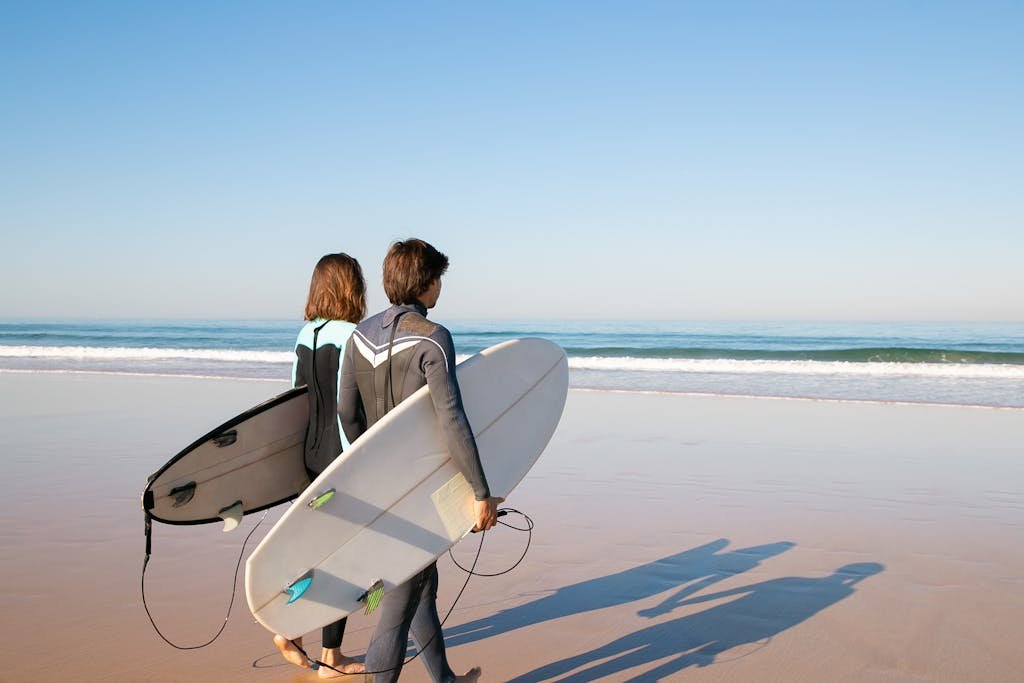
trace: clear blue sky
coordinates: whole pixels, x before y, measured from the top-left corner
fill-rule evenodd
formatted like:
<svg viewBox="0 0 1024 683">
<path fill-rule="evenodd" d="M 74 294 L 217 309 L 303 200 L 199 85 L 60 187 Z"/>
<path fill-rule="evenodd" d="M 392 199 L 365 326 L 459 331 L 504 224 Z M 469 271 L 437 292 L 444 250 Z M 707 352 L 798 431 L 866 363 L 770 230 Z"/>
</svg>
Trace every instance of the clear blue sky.
<svg viewBox="0 0 1024 683">
<path fill-rule="evenodd" d="M 369 278 L 372 308 L 381 307 L 380 262 L 390 240 L 412 235 L 430 240 L 452 259 L 437 317 L 765 319 L 1024 319 L 1024 2 L 520 2 L 31 2 L 0 4 L 0 317 L 299 317 L 312 265 L 321 254 L 343 249 L 360 259 Z"/>
</svg>

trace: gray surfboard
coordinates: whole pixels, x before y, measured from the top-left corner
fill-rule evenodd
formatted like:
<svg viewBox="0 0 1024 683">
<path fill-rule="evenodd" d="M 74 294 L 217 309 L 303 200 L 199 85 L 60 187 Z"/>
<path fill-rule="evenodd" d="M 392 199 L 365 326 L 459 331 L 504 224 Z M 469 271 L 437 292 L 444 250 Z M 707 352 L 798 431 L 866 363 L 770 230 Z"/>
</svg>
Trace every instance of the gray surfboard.
<svg viewBox="0 0 1024 683">
<path fill-rule="evenodd" d="M 310 481 L 303 462 L 303 448 L 308 419 L 307 387 L 303 386 L 292 389 L 248 410 L 215 428 L 182 450 L 151 476 L 143 495 L 143 506 L 152 519 L 165 523 L 182 525 L 224 522 L 226 531 L 235 528 L 243 515 L 265 509 L 293 499 L 308 486 Z"/>
</svg>

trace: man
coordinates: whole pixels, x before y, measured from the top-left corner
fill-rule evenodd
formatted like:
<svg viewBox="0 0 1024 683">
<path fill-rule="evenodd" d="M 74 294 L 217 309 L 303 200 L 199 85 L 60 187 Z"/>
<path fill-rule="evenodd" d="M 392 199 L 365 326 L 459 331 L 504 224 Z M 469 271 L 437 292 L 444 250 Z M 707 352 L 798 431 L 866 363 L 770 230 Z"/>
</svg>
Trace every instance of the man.
<svg viewBox="0 0 1024 683">
<path fill-rule="evenodd" d="M 345 349 L 338 412 L 346 436 L 351 443 L 399 403 L 424 385 L 428 385 L 440 427 L 453 461 L 472 487 L 474 494 L 475 530 L 488 530 L 497 523 L 497 505 L 504 499 L 491 496 L 478 454 L 475 440 L 463 408 L 455 370 L 455 353 L 449 330 L 426 319 L 427 311 L 435 306 L 441 291 L 441 278 L 448 268 L 448 258 L 423 240 L 410 239 L 392 244 L 383 263 L 383 286 L 392 306 L 358 325 Z M 422 572 L 384 596 L 381 606 L 381 617 L 366 654 L 366 671 L 376 672 L 375 683 L 396 682 L 403 666 L 409 630 L 434 683 L 471 683 L 481 676 L 479 666 L 458 677 L 448 665 L 436 605 L 438 578 L 436 564 L 432 564 Z"/>
</svg>

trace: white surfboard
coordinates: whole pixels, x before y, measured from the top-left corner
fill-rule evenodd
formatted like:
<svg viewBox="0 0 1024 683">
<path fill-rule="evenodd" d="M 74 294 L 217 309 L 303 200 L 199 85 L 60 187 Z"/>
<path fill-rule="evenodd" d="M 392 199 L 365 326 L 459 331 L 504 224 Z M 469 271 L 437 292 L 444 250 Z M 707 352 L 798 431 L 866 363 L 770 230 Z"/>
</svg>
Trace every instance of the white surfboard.
<svg viewBox="0 0 1024 683">
<path fill-rule="evenodd" d="M 474 523 L 472 490 L 447 453 L 428 391 L 425 386 L 396 407 L 355 442 L 304 491 L 246 561 L 247 600 L 255 619 L 271 631 L 293 639 L 362 608 L 359 599 L 379 580 L 386 592 L 415 575 L 469 532 Z M 530 469 L 548 443 L 560 419 L 568 390 L 568 365 L 563 349 L 544 339 L 518 339 L 496 345 L 460 363 L 456 369 L 466 413 L 475 436 L 492 495 L 506 497 Z M 309 587 L 289 604 L 299 585 Z"/>
<path fill-rule="evenodd" d="M 246 411 L 212 430 L 181 451 L 150 477 L 143 495 L 143 507 L 154 520 L 170 524 L 200 524 L 224 521 L 226 531 L 235 528 L 243 515 L 265 509 L 295 498 L 309 483 L 303 457 L 305 434 L 309 415 L 307 389 L 303 386 L 285 392 Z"/>
</svg>

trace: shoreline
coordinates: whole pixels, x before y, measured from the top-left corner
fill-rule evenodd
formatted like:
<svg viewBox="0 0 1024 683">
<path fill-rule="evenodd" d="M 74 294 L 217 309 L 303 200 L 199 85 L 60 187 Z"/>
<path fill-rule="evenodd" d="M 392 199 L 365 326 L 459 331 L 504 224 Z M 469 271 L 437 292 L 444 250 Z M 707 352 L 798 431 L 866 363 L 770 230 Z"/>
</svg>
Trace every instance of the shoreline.
<svg viewBox="0 0 1024 683">
<path fill-rule="evenodd" d="M 1024 406 L 1013 406 L 971 403 L 959 403 L 932 401 L 893 400 L 800 396 L 783 396 L 742 393 L 724 393 L 639 389 L 612 387 L 606 388 L 570 385 L 569 391 L 604 393 L 616 393 L 661 396 L 681 396 L 717 398 L 735 398 L 836 403 L 893 405 L 898 406 L 923 406 L 988 409 L 1024 412 Z M 98 376 L 215 381 L 263 382 L 267 383 L 288 382 L 288 379 L 272 377 L 253 377 L 117 371 L 87 370 L 37 370 L 0 368 L 0 374 L 29 375 L 78 376 Z"/>
<path fill-rule="evenodd" d="M 1024 407 L 979 404 L 928 402 L 864 399 L 851 399 L 822 397 L 776 396 L 755 394 L 683 392 L 635 389 L 576 387 L 570 386 L 570 391 L 605 393 L 613 393 L 636 394 L 658 396 L 682 396 L 716 398 L 728 398 L 810 402 L 889 405 L 898 406 L 921 406 L 936 407 L 992 409 L 1024 412 Z"/>
</svg>

